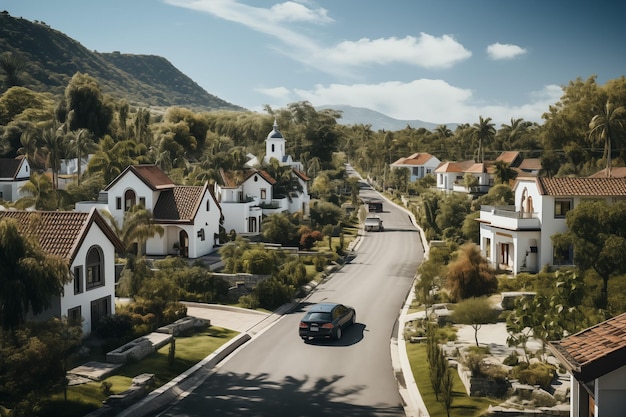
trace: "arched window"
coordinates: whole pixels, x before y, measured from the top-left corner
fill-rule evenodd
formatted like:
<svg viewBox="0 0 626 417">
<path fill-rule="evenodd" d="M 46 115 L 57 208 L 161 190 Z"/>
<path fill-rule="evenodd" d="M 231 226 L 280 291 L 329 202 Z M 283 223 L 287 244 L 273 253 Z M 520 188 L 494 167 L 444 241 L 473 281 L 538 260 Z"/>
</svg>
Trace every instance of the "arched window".
<svg viewBox="0 0 626 417">
<path fill-rule="evenodd" d="M 129 211 L 136 203 L 136 195 L 134 191 L 135 190 L 130 189 L 125 191 L 124 198 L 124 211 Z"/>
<path fill-rule="evenodd" d="M 86 288 L 89 289 L 102 286 L 104 285 L 104 259 L 102 251 L 99 246 L 92 246 L 88 251 L 86 259 Z"/>
</svg>

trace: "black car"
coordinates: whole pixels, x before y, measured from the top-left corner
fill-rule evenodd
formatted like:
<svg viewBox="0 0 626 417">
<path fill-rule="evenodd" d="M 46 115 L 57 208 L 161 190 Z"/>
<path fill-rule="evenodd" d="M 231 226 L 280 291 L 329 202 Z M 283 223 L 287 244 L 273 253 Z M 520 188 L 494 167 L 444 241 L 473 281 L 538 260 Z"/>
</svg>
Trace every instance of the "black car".
<svg viewBox="0 0 626 417">
<path fill-rule="evenodd" d="M 312 306 L 306 313 L 299 324 L 299 335 L 305 341 L 311 338 L 333 338 L 339 340 L 342 336 L 343 329 L 355 323 L 356 319 L 356 313 L 354 308 L 342 304 L 334 303 L 320 303 Z"/>
</svg>

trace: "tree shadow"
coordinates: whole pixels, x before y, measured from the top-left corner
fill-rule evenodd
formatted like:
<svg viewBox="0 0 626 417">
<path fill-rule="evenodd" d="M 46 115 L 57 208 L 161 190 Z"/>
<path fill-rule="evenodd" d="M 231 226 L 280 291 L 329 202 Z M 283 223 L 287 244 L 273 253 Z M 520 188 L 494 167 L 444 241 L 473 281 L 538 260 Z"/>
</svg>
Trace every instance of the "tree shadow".
<svg viewBox="0 0 626 417">
<path fill-rule="evenodd" d="M 335 384 L 344 377 L 337 375 L 311 380 L 307 377 L 300 379 L 288 376 L 280 380 L 274 380 L 266 373 L 256 375 L 248 373 L 242 374 L 230 373 L 222 374 L 218 373 L 212 375 L 199 387 L 181 401 L 157 415 L 171 417 L 209 415 L 225 417 L 260 416 L 284 416 L 313 417 L 339 416 L 346 417 L 377 417 L 404 416 L 404 411 L 401 404 L 360 405 L 351 403 L 350 397 L 360 393 L 366 385 L 357 385 L 347 388 L 335 388 Z"/>
</svg>

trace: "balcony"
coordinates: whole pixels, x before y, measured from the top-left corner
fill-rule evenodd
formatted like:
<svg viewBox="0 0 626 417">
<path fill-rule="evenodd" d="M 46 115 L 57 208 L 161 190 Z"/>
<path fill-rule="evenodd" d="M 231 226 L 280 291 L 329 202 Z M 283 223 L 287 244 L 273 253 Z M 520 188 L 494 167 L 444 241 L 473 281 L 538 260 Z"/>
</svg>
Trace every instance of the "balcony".
<svg viewBox="0 0 626 417">
<path fill-rule="evenodd" d="M 516 211 L 515 206 L 481 206 L 480 213 L 480 221 L 483 223 L 487 223 L 492 226 L 512 230 L 537 230 L 541 227 L 539 218 L 537 217 L 537 213 L 532 213 Z"/>
</svg>

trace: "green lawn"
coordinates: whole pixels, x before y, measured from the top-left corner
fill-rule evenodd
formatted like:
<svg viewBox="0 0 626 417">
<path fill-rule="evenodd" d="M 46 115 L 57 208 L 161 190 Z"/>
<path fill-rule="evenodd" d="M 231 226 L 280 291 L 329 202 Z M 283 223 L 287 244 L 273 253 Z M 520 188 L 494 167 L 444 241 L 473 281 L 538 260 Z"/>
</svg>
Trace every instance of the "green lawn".
<svg viewBox="0 0 626 417">
<path fill-rule="evenodd" d="M 407 352 L 413 375 L 419 391 L 426 406 L 430 417 L 447 417 L 448 415 L 442 402 L 437 401 L 430 381 L 427 361 L 426 344 L 420 343 L 410 343 L 406 343 Z M 489 405 L 496 405 L 500 403 L 486 398 L 470 397 L 466 394 L 464 386 L 456 372 L 453 372 L 454 379 L 453 392 L 453 400 L 450 412 L 450 417 L 479 417 L 487 409 Z"/>
<path fill-rule="evenodd" d="M 168 364 L 169 344 L 163 347 L 153 354 L 137 362 L 127 364 L 122 367 L 113 375 L 100 382 L 93 382 L 69 387 L 67 391 L 67 402 L 62 391 L 55 393 L 47 403 L 39 416 L 44 417 L 80 417 L 102 406 L 102 403 L 107 397 L 102 388 L 102 383 L 107 382 L 111 384 L 110 393 L 120 393 L 129 388 L 134 377 L 143 373 L 155 374 L 155 389 L 165 384 L 202 360 L 238 334 L 237 332 L 219 327 L 211 326 L 205 330 L 186 337 L 177 337 L 175 343 L 175 357 L 174 366 Z"/>
</svg>

